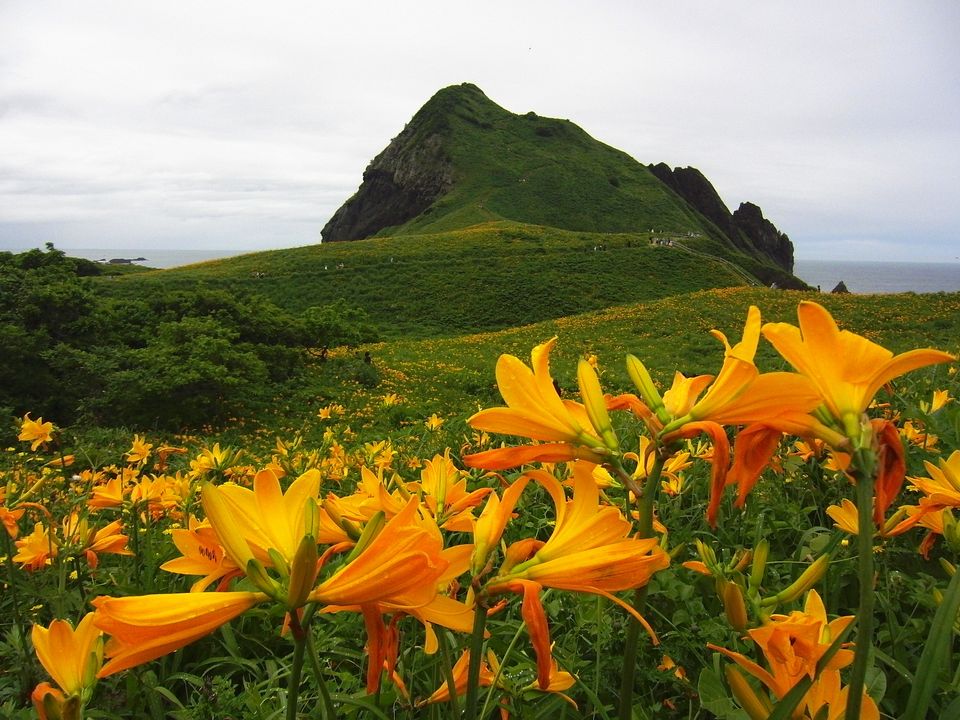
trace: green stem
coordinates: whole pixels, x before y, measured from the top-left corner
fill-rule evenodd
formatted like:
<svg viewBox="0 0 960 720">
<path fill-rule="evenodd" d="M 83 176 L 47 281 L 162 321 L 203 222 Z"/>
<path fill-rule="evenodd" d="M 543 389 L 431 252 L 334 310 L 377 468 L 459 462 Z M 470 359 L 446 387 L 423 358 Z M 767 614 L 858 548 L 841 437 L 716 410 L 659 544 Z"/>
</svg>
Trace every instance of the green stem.
<svg viewBox="0 0 960 720">
<path fill-rule="evenodd" d="M 632 715 L 633 695 L 641 624 L 634 618 L 630 616 L 626 633 L 621 677 L 619 715 L 619 720 L 631 720 Z M 637 537 L 642 539 L 653 537 L 653 519 L 654 503 L 663 467 L 668 456 L 658 451 L 641 493 L 637 500 L 638 517 L 637 522 Z M 638 612 L 642 611 L 647 596 L 647 586 L 645 585 L 634 590 L 633 606 Z"/>
<path fill-rule="evenodd" d="M 459 706 L 456 685 L 452 670 L 453 664 L 447 636 L 445 631 L 440 630 L 437 634 L 442 657 L 442 668 L 444 679 L 448 688 L 451 711 L 450 717 L 455 718 L 459 717 Z"/>
<path fill-rule="evenodd" d="M 872 643 L 874 619 L 874 558 L 873 554 L 874 534 L 873 508 L 874 502 L 875 458 L 872 450 L 860 450 L 855 454 L 856 466 L 856 484 L 858 515 L 858 531 L 857 542 L 858 556 L 859 601 L 856 645 L 849 686 L 846 716 L 853 718 L 860 717 L 863 691 Z"/>
<path fill-rule="evenodd" d="M 319 689 L 321 696 L 323 702 L 321 706 L 321 720 L 334 720 L 336 717 L 336 712 L 319 661 L 319 656 L 316 650 L 313 634 L 308 628 L 304 628 L 306 636 L 306 644 L 315 681 Z"/>
<path fill-rule="evenodd" d="M 478 592 L 475 596 L 475 613 L 470 645 L 470 654 L 468 670 L 468 681 L 465 704 L 465 720 L 476 720 L 479 691 L 479 679 L 484 640 L 484 632 L 486 621 L 486 609 L 482 594 Z"/>
<path fill-rule="evenodd" d="M 290 627 L 294 642 L 294 653 L 289 677 L 286 704 L 286 720 L 296 720 L 299 691 L 303 665 L 304 652 L 307 641 L 307 634 L 304 630 L 295 611 L 290 613 Z"/>
</svg>

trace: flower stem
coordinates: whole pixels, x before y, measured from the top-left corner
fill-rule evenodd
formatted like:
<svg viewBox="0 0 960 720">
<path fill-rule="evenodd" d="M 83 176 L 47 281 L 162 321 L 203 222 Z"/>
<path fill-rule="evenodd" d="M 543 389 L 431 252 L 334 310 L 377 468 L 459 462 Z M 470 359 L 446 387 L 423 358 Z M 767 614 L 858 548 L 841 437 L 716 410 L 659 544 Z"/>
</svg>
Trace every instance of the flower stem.
<svg viewBox="0 0 960 720">
<path fill-rule="evenodd" d="M 634 617 L 628 619 L 622 667 L 619 711 L 618 716 L 620 720 L 631 720 L 636 666 L 641 625 Z M 638 517 L 637 522 L 637 537 L 642 539 L 653 537 L 653 520 L 654 502 L 660 479 L 661 473 L 667 458 L 660 452 L 656 452 L 654 463 L 649 473 L 641 493 L 637 498 Z M 633 606 L 638 612 L 642 611 L 647 596 L 647 584 L 634 590 Z"/>
<path fill-rule="evenodd" d="M 858 530 L 857 543 L 858 553 L 859 601 L 856 645 L 848 692 L 847 717 L 859 717 L 866 674 L 872 643 L 874 603 L 874 559 L 873 554 L 874 532 L 873 509 L 874 498 L 875 458 L 872 450 L 860 450 L 855 454 L 858 519 Z"/>
<path fill-rule="evenodd" d="M 302 672 L 305 648 L 307 641 L 307 635 L 295 611 L 291 611 L 290 616 L 290 628 L 294 643 L 294 653 L 288 683 L 288 689 L 286 701 L 286 720 L 296 720 L 300 684 Z"/>
<path fill-rule="evenodd" d="M 320 716 L 322 720 L 333 720 L 337 717 L 330 694 L 319 661 L 319 657 L 315 647 L 313 635 L 308 628 L 304 628 L 306 637 L 306 648 L 310 658 L 313 673 L 315 681 L 319 689 L 323 703 L 322 702 Z"/>
<path fill-rule="evenodd" d="M 484 632 L 487 614 L 482 594 L 478 592 L 475 596 L 475 605 L 474 620 L 470 645 L 470 654 L 468 670 L 468 682 L 465 703 L 465 720 L 476 720 L 479 691 L 479 679 L 483 650 Z"/>
</svg>

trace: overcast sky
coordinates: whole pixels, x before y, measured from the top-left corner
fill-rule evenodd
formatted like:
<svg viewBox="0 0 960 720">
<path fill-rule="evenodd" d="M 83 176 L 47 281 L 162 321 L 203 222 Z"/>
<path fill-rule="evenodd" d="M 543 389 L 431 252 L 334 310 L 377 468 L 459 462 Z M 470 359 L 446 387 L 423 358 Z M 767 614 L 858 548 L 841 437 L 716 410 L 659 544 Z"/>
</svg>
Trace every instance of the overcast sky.
<svg viewBox="0 0 960 720">
<path fill-rule="evenodd" d="M 645 162 L 698 167 L 732 209 L 747 199 L 792 238 L 798 258 L 957 261 L 960 252 L 960 2 L 889 2 L 581 1 L 297 2 L 86 0 L 0 0 L 0 249 L 18 250 L 52 241 L 61 248 L 253 250 L 314 244 L 329 217 L 359 186 L 363 169 L 434 92 L 447 85 L 471 81 L 507 110 L 569 119 L 595 137 Z"/>
</svg>

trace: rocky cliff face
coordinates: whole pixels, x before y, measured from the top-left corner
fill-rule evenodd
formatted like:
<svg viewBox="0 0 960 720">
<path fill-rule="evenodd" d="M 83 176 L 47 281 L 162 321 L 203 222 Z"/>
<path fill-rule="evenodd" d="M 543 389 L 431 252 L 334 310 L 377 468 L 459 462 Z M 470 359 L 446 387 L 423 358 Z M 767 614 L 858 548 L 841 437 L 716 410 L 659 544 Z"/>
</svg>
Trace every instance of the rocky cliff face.
<svg viewBox="0 0 960 720">
<path fill-rule="evenodd" d="M 648 166 L 652 173 L 681 197 L 695 210 L 711 221 L 735 247 L 750 254 L 765 256 L 788 272 L 792 272 L 794 260 L 792 244 L 787 236 L 779 231 L 770 221 L 764 218 L 759 207 L 749 202 L 742 203 L 736 212 L 731 213 L 712 185 L 699 170 L 691 167 L 672 169 L 664 163 Z"/>
<path fill-rule="evenodd" d="M 440 128 L 431 128 L 418 120 L 419 113 L 389 145 L 373 159 L 363 173 L 363 181 L 357 192 L 338 209 L 321 231 L 322 242 L 362 239 L 373 235 L 385 228 L 402 224 L 416 217 L 453 186 L 453 170 L 444 150 Z"/>
<path fill-rule="evenodd" d="M 764 218 L 760 208 L 752 203 L 744 202 L 739 207 L 732 215 L 733 224 L 740 233 L 745 236 L 752 246 L 767 256 L 775 260 L 780 267 L 792 273 L 794 261 L 794 248 L 787 235 L 781 232 L 768 220 Z"/>
</svg>

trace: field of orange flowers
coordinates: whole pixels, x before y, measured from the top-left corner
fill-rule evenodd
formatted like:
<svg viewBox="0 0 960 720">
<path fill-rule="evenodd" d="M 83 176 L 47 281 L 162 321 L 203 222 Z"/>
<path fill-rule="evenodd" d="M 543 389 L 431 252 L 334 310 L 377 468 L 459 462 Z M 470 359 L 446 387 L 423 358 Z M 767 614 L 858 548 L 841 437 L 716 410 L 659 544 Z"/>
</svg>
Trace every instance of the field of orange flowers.
<svg viewBox="0 0 960 720">
<path fill-rule="evenodd" d="M 529 359 L 503 353 L 495 366 L 497 398 L 460 423 L 441 409 L 394 437 L 370 438 L 351 430 L 347 408 L 334 402 L 321 408 L 312 431 L 237 445 L 166 444 L 139 433 L 112 463 L 101 463 L 54 419 L 24 415 L 17 424 L 18 443 L 0 458 L 2 593 L 0 597 L 0 716 L 12 718 L 541 718 L 809 718 L 950 717 L 959 713 L 960 655 L 953 650 L 960 606 L 960 531 L 952 509 L 960 507 L 960 392 L 955 355 L 925 347 L 895 354 L 866 337 L 841 329 L 824 306 L 803 300 L 789 320 L 763 323 L 759 308 L 750 306 L 738 337 L 708 332 L 697 370 L 657 383 L 669 370 L 628 354 L 629 392 L 608 392 L 596 353 L 585 352 L 568 378 L 551 369 L 551 354 L 563 337 L 534 345 Z M 375 413 L 396 413 L 404 398 L 386 391 Z M 387 380 L 403 385 L 402 368 Z"/>
</svg>

